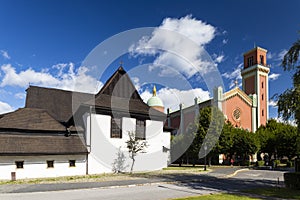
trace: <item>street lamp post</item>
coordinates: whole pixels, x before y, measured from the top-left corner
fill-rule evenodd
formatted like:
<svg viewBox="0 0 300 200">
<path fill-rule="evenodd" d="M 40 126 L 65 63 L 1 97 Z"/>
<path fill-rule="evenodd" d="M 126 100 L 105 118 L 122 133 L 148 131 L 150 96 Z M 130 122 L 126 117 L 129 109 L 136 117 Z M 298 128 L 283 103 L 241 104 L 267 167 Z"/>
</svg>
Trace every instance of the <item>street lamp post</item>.
<svg viewBox="0 0 300 200">
<path fill-rule="evenodd" d="M 204 148 L 205 153 L 204 162 L 204 171 L 206 171 L 207 170 L 206 165 L 206 157 L 207 145 L 205 143 Z"/>
</svg>

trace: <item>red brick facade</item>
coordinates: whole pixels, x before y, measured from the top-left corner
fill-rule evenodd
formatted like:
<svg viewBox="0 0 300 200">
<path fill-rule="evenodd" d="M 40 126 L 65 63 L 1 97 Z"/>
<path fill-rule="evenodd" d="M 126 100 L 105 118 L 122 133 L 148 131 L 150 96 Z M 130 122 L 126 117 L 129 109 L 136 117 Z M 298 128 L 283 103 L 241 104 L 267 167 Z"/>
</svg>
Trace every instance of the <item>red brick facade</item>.
<svg viewBox="0 0 300 200">
<path fill-rule="evenodd" d="M 235 126 L 254 132 L 260 126 L 266 124 L 268 116 L 268 78 L 269 68 L 267 67 L 266 54 L 267 50 L 257 47 L 244 54 L 244 67 L 241 72 L 243 81 L 243 91 L 237 87 L 223 94 L 222 97 L 213 97 L 216 98 L 222 98 L 220 99 L 214 99 L 194 105 L 172 113 L 168 114 L 168 121 L 167 125 L 180 131 L 185 131 L 190 123 L 194 123 L 197 110 L 210 105 L 216 105 L 221 109 L 227 119 Z M 182 128 L 179 123 L 184 123 Z M 221 104 L 217 104 L 216 102 L 221 102 Z"/>
</svg>

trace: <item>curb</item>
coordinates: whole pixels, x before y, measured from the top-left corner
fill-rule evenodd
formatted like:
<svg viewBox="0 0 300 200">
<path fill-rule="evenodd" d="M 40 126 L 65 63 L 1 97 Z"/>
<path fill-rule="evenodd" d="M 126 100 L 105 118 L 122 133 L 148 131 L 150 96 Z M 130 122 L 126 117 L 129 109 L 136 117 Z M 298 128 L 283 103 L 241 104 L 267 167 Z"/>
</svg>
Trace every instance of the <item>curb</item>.
<svg viewBox="0 0 300 200">
<path fill-rule="evenodd" d="M 234 176 L 238 173 L 242 171 L 248 171 L 249 169 L 250 168 L 246 168 L 237 170 L 233 173 L 225 176 L 226 178 L 230 178 Z"/>
<path fill-rule="evenodd" d="M 145 183 L 136 184 L 124 185 L 108 186 L 97 187 L 91 188 L 86 188 L 89 189 L 107 189 L 122 188 L 129 188 L 131 187 L 146 186 L 158 185 L 165 184 L 173 184 L 177 182 L 173 181 L 171 182 L 161 182 Z"/>
</svg>

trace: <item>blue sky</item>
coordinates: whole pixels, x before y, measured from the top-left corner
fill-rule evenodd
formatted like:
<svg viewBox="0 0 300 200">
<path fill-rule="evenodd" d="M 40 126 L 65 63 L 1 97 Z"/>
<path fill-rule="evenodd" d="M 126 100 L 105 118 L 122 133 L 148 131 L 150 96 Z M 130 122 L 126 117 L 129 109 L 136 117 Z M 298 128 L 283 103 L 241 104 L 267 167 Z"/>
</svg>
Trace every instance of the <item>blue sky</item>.
<svg viewBox="0 0 300 200">
<path fill-rule="evenodd" d="M 268 62 L 271 66 L 269 88 L 270 96 L 279 93 L 292 86 L 291 73 L 283 72 L 280 66 L 281 57 L 291 45 L 299 37 L 298 32 L 300 28 L 299 1 L 255 1 L 120 1 L 89 1 L 29 0 L 25 1 L 7 0 L 0 0 L 0 112 L 7 112 L 24 106 L 26 90 L 29 84 L 66 89 L 70 89 L 75 80 L 80 80 L 80 90 L 84 90 L 93 85 L 98 89 L 117 68 L 121 59 L 125 69 L 131 72 L 135 83 L 144 98 L 148 98 L 153 84 L 158 84 L 159 93 L 168 106 L 175 108 L 181 100 L 187 105 L 193 102 L 193 95 L 201 96 L 202 100 L 208 98 L 209 94 L 203 80 L 196 75 L 191 77 L 183 71 L 184 78 L 189 80 L 190 86 L 183 89 L 176 85 L 177 81 L 164 77 L 165 85 L 157 83 L 156 77 L 139 73 L 136 66 L 146 64 L 148 70 L 151 65 L 156 73 L 162 73 L 163 67 L 157 67 L 155 63 L 163 64 L 167 60 L 157 59 L 166 55 L 157 50 L 153 53 L 134 51 L 133 55 L 129 53 L 120 56 L 110 65 L 105 67 L 105 73 L 100 77 L 90 77 L 87 68 L 82 67 L 82 63 L 90 52 L 100 43 L 117 34 L 131 29 L 145 27 L 162 27 L 177 24 L 179 32 L 190 24 L 189 36 L 204 37 L 195 43 L 203 47 L 215 62 L 223 80 L 225 88 L 229 90 L 234 80 L 239 79 L 239 71 L 242 66 L 243 59 L 242 54 L 257 45 L 268 50 Z M 271 101 L 270 112 L 270 117 L 277 117 L 277 110 Z M 174 98 L 166 98 L 173 94 Z M 192 58 L 193 54 L 186 57 Z M 202 30 L 202 36 L 198 31 Z M 152 43 L 149 39 L 147 44 Z M 146 77 L 150 80 L 145 81 Z"/>
</svg>

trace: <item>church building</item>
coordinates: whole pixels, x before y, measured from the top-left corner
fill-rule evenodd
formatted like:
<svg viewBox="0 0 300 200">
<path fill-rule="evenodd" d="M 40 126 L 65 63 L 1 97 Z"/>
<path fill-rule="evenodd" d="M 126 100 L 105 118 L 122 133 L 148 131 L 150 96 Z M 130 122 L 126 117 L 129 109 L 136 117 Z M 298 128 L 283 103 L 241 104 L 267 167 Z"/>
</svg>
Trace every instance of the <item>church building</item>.
<svg viewBox="0 0 300 200">
<path fill-rule="evenodd" d="M 165 114 L 157 109 L 155 95 L 149 101 L 150 106 L 144 103 L 125 70 L 121 66 L 108 80 L 96 95 L 34 86 L 30 86 L 27 90 L 26 102 L 25 107 L 10 113 L 0 115 L 0 179 L 12 179 L 67 176 L 119 172 L 129 172 L 132 161 L 129 157 L 127 145 L 129 131 L 135 134 L 135 138 L 146 142 L 147 146 L 144 151 L 137 154 L 135 160 L 134 171 L 149 171 L 161 169 L 168 166 L 170 150 L 170 131 L 164 128 Z"/>
<path fill-rule="evenodd" d="M 179 110 L 175 112 L 168 112 L 168 116 L 167 125 L 178 130 L 178 132 L 184 133 L 188 126 L 193 123 L 195 118 L 199 113 L 199 109 L 213 105 L 217 106 L 223 113 L 226 119 L 228 120 L 236 127 L 255 132 L 259 126 L 267 124 L 268 114 L 269 116 L 268 103 L 269 96 L 268 91 L 268 76 L 270 69 L 267 64 L 266 58 L 267 50 L 260 47 L 256 47 L 244 54 L 244 66 L 241 71 L 242 79 L 242 89 L 239 88 L 237 82 L 235 88 L 234 88 L 224 93 L 222 87 L 215 87 L 213 98 L 203 102 L 198 102 L 198 98 L 195 98 L 195 102 L 193 106 L 183 108 L 182 104 L 179 105 Z"/>
<path fill-rule="evenodd" d="M 67 176 L 116 172 L 126 172 L 130 170 L 131 160 L 128 153 L 127 143 L 130 132 L 134 133 L 136 138 L 146 142 L 147 146 L 143 152 L 137 154 L 133 171 L 148 171 L 161 169 L 170 165 L 170 145 L 171 131 L 175 130 L 179 133 L 184 133 L 188 126 L 192 123 L 199 113 L 199 109 L 213 105 L 217 106 L 234 126 L 255 132 L 259 126 L 266 124 L 269 115 L 268 104 L 268 74 L 271 69 L 267 66 L 266 57 L 267 49 L 256 47 L 244 54 L 244 66 L 241 71 L 242 79 L 242 90 L 238 86 L 226 92 L 220 86 L 215 88 L 213 98 L 199 103 L 197 97 L 193 106 L 183 108 L 181 103 L 178 111 L 164 113 L 164 104 L 157 95 L 155 86 L 152 97 L 144 103 L 126 71 L 121 67 L 111 76 L 96 95 L 42 87 L 30 86 L 27 90 L 25 107 L 12 112 L 0 115 L 0 179 L 11 179 Z"/>
</svg>

